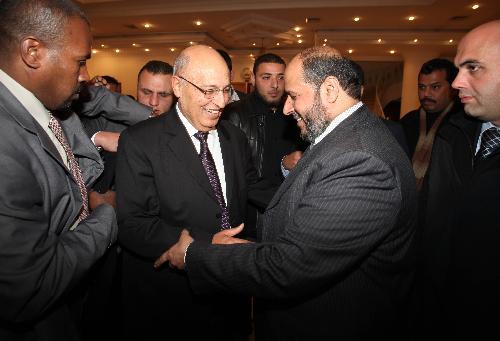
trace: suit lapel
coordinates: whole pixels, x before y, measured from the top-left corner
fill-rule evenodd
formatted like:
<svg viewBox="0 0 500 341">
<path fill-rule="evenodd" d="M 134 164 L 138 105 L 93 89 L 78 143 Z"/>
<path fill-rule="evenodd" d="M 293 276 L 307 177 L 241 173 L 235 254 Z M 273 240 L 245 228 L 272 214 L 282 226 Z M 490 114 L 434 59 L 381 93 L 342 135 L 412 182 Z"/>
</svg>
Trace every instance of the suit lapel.
<svg viewBox="0 0 500 341">
<path fill-rule="evenodd" d="M 187 171 L 206 193 L 216 201 L 216 199 L 209 181 L 192 141 L 179 118 L 175 108 L 166 114 L 165 125 L 165 132 L 162 144 L 167 148 L 164 152 L 174 155 L 180 163 L 184 165 Z M 167 155 L 164 159 L 169 160 Z"/>
<path fill-rule="evenodd" d="M 218 132 L 219 139 L 222 155 L 223 160 L 225 177 L 226 187 L 226 196 L 227 200 L 226 204 L 228 207 L 233 197 L 234 182 L 235 180 L 234 176 L 235 172 L 234 163 L 234 155 L 231 148 L 229 136 L 225 128 L 219 125 L 217 130 Z"/>
</svg>

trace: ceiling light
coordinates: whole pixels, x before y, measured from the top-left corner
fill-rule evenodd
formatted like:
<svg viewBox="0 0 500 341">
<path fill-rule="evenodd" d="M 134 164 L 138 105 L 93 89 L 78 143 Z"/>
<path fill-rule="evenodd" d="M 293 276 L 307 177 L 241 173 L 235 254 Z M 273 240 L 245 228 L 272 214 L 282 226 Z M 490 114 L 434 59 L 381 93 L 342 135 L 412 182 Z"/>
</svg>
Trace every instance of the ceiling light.
<svg viewBox="0 0 500 341">
<path fill-rule="evenodd" d="M 360 19 L 360 17 L 355 17 L 352 19 L 356 22 L 358 22 Z"/>
<path fill-rule="evenodd" d="M 296 36 L 297 38 L 301 38 L 303 36 L 301 34 L 297 34 Z"/>
<path fill-rule="evenodd" d="M 253 46 L 257 46 L 256 45 L 255 41 L 254 43 L 252 43 Z"/>
<path fill-rule="evenodd" d="M 390 50 L 389 53 L 391 54 L 395 54 L 396 51 L 394 50 Z"/>
<path fill-rule="evenodd" d="M 151 50 L 149 48 L 145 48 L 144 50 L 145 52 L 149 52 Z"/>
<path fill-rule="evenodd" d="M 132 43 L 132 46 L 136 47 L 138 45 L 136 43 Z"/>
<path fill-rule="evenodd" d="M 416 38 L 412 41 L 415 43 L 419 42 L 418 41 L 418 39 Z"/>
<path fill-rule="evenodd" d="M 198 20 L 199 21 L 195 21 L 195 25 L 197 26 L 201 26 L 202 24 L 202 22 Z"/>
<path fill-rule="evenodd" d="M 382 41 L 382 39 L 380 38 L 376 41 L 379 43 L 383 42 Z"/>
<path fill-rule="evenodd" d="M 296 27 L 293 29 L 297 32 L 300 31 L 301 28 L 297 26 L 298 27 Z"/>
<path fill-rule="evenodd" d="M 148 28 L 152 27 L 152 25 L 148 23 L 144 24 L 145 29 L 146 28 Z"/>
<path fill-rule="evenodd" d="M 325 38 L 324 41 L 325 42 L 327 42 L 329 40 Z"/>
<path fill-rule="evenodd" d="M 479 5 L 478 4 L 474 4 L 474 6 L 473 4 L 471 8 L 474 10 L 478 9 L 479 7 Z"/>
<path fill-rule="evenodd" d="M 121 51 L 118 49 L 116 49 L 115 52 L 118 53 Z"/>
<path fill-rule="evenodd" d="M 101 47 L 104 47 L 102 48 L 107 47 L 103 44 L 101 44 Z"/>
<path fill-rule="evenodd" d="M 98 50 L 94 49 L 92 51 L 93 55 L 94 54 L 98 53 Z"/>
<path fill-rule="evenodd" d="M 190 41 L 189 44 L 192 45 L 195 43 L 192 41 Z"/>
<path fill-rule="evenodd" d="M 412 21 L 416 18 L 413 16 L 412 16 L 408 17 L 409 22 L 410 21 Z"/>
<path fill-rule="evenodd" d="M 453 43 L 453 41 L 455 40 L 451 39 L 450 38 L 449 43 Z"/>
<path fill-rule="evenodd" d="M 170 51 L 173 52 L 175 51 L 175 48 L 170 48 Z"/>
<path fill-rule="evenodd" d="M 279 46 L 281 44 L 278 42 L 277 41 L 276 46 Z"/>
<path fill-rule="evenodd" d="M 323 46 L 326 46 L 326 43 L 323 43 Z"/>
<path fill-rule="evenodd" d="M 300 44 L 304 41 L 301 39 L 299 39 L 298 42 Z"/>
<path fill-rule="evenodd" d="M 253 58 L 254 56 L 252 52 L 249 56 Z"/>
<path fill-rule="evenodd" d="M 353 49 L 349 49 L 348 52 L 350 54 L 354 53 L 353 52 Z"/>
</svg>

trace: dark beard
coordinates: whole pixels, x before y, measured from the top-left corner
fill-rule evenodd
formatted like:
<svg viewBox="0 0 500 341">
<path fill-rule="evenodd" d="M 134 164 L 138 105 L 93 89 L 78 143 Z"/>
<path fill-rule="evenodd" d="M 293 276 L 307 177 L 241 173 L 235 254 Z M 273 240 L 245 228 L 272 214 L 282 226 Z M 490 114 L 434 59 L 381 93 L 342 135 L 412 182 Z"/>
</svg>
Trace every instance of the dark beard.
<svg viewBox="0 0 500 341">
<path fill-rule="evenodd" d="M 303 121 L 305 125 L 305 131 L 301 133 L 301 138 L 311 143 L 314 143 L 314 140 L 323 133 L 331 122 L 332 121 L 327 119 L 326 110 L 322 105 L 320 101 L 319 94 L 316 93 L 313 106 L 304 114 L 306 115 L 301 115 Z"/>
</svg>

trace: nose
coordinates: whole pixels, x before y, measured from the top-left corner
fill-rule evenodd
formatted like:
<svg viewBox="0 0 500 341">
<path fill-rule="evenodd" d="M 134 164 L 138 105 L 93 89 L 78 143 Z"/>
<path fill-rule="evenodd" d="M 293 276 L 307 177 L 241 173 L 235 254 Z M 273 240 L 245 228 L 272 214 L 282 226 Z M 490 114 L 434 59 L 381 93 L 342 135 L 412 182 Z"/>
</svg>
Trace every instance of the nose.
<svg viewBox="0 0 500 341">
<path fill-rule="evenodd" d="M 225 95 L 224 94 L 222 90 L 219 90 L 215 95 L 212 100 L 220 109 L 224 108 L 229 101 L 230 99 L 230 97 Z"/>
<path fill-rule="evenodd" d="M 277 89 L 278 87 L 278 81 L 276 77 L 271 77 L 271 86 L 273 89 Z"/>
<path fill-rule="evenodd" d="M 459 89 L 464 87 L 464 81 L 465 83 L 464 75 L 464 71 L 459 69 L 459 71 L 457 75 L 452 83 L 452 87 L 455 89 Z"/>
<path fill-rule="evenodd" d="M 159 105 L 159 98 L 158 94 L 154 93 L 150 95 L 149 100 L 149 104 L 151 107 L 155 107 Z"/>
<path fill-rule="evenodd" d="M 90 79 L 86 65 L 85 65 L 80 68 L 80 69 L 78 77 L 78 82 L 88 82 Z"/>
<path fill-rule="evenodd" d="M 284 105 L 283 112 L 284 115 L 289 115 L 293 113 L 294 111 L 293 105 L 290 96 L 287 96 L 287 98 Z"/>
</svg>

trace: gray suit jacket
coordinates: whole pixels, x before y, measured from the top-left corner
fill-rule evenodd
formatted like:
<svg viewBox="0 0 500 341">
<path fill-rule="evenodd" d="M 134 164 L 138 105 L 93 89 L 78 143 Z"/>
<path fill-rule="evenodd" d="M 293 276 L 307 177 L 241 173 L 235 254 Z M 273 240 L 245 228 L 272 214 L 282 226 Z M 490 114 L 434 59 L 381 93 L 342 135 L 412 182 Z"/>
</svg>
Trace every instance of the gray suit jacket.
<svg viewBox="0 0 500 341">
<path fill-rule="evenodd" d="M 65 300 L 72 289 L 96 260 L 103 255 L 110 243 L 115 241 L 117 232 L 115 213 L 110 205 L 101 205 L 73 230 L 69 230 L 77 217 L 82 203 L 79 190 L 51 140 L 42 128 L 24 108 L 18 100 L 0 83 L 0 277 L 0 340 L 28 339 L 33 340 L 71 340 L 76 338 L 75 331 Z M 102 163 L 95 148 L 84 133 L 77 116 L 73 114 L 67 119 L 60 122 L 80 166 L 88 188 L 102 170 Z"/>
<path fill-rule="evenodd" d="M 186 267 L 191 286 L 198 293 L 225 291 L 254 295 L 256 299 L 256 331 L 258 340 L 353 340 L 373 338 L 391 339 L 398 325 L 413 277 L 413 259 L 412 244 L 416 220 L 416 198 L 414 176 L 408 159 L 383 123 L 365 105 L 345 120 L 319 143 L 307 151 L 283 183 L 266 209 L 263 224 L 263 242 L 258 244 L 222 245 L 210 245 L 196 240 L 188 249 Z"/>
</svg>

